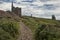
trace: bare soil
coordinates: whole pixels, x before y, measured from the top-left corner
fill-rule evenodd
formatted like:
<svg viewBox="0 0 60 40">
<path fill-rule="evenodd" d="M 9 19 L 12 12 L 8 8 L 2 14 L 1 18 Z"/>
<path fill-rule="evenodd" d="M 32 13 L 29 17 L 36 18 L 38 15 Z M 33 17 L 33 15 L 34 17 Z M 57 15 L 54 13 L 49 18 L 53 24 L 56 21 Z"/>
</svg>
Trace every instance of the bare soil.
<svg viewBox="0 0 60 40">
<path fill-rule="evenodd" d="M 18 39 L 19 40 L 32 40 L 33 36 L 32 35 L 32 31 L 22 22 L 20 22 L 20 31 L 21 33 Z"/>
</svg>

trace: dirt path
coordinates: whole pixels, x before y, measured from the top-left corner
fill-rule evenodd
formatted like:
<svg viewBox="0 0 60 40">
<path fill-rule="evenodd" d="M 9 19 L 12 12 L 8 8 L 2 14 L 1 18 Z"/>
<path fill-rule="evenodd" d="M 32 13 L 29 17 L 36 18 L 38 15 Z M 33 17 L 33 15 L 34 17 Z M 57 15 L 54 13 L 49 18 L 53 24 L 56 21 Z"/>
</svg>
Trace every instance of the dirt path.
<svg viewBox="0 0 60 40">
<path fill-rule="evenodd" d="M 20 22 L 20 28 L 21 34 L 19 38 L 17 39 L 20 40 L 32 40 L 32 31 L 26 26 L 25 26 L 23 22 Z"/>
</svg>

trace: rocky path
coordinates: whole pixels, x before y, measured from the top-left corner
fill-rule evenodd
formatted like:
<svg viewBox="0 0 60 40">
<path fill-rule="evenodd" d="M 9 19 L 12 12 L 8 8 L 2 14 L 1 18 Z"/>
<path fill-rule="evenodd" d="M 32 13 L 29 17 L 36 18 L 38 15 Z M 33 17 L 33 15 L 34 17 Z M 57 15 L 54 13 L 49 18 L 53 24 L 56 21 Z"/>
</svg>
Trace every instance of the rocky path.
<svg viewBox="0 0 60 40">
<path fill-rule="evenodd" d="M 21 33 L 19 38 L 17 39 L 20 40 L 32 40 L 32 31 L 26 26 L 25 26 L 23 22 L 20 22 L 20 29 Z"/>
</svg>

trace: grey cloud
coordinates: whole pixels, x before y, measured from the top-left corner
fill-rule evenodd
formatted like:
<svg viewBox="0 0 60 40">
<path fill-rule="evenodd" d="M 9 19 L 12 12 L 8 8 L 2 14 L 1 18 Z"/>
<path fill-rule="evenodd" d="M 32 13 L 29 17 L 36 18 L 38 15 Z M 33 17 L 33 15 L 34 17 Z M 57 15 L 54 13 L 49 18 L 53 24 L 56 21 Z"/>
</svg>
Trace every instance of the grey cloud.
<svg viewBox="0 0 60 40">
<path fill-rule="evenodd" d="M 1 2 L 0 0 L 0 4 L 3 4 L 2 0 Z"/>
<path fill-rule="evenodd" d="M 30 2 L 31 3 L 37 1 L 35 0 L 22 0 L 22 2 Z"/>
<path fill-rule="evenodd" d="M 42 2 L 54 1 L 60 1 L 58 0 L 39 0 Z"/>
<path fill-rule="evenodd" d="M 0 1 L 7 2 L 16 1 L 14 0 L 0 0 Z"/>
<path fill-rule="evenodd" d="M 50 10 L 55 10 L 57 7 L 55 5 L 51 4 L 44 4 L 43 7 L 43 9 Z"/>
<path fill-rule="evenodd" d="M 41 0 L 39 1 L 44 2 L 50 1 L 52 0 Z"/>
<path fill-rule="evenodd" d="M 45 4 L 41 6 L 33 4 L 29 5 L 35 9 L 39 9 L 46 10 L 56 10 L 59 6 L 52 4 Z"/>
<path fill-rule="evenodd" d="M 39 3 L 38 3 L 40 1 L 40 2 L 56 1 L 56 0 L 39 0 L 39 1 L 38 0 L 30 0 L 30 1 L 26 0 L 24 1 L 24 0 L 22 1 L 15 2 L 15 0 L 14 1 L 16 4 L 20 4 L 26 6 L 26 9 L 27 9 L 27 6 L 29 6 L 29 8 L 32 8 L 33 11 L 38 10 L 39 11 L 39 10 L 42 10 L 42 12 L 35 12 L 35 13 L 29 11 L 31 11 L 25 10 L 23 12 L 24 15 L 28 15 L 28 16 L 31 16 L 31 14 L 33 14 L 33 16 L 39 16 L 39 17 L 48 17 L 48 18 L 51 17 L 51 15 L 53 15 L 53 14 L 56 15 L 57 17 L 60 16 L 60 13 L 58 13 L 56 12 L 56 13 L 55 12 L 48 12 L 44 10 L 53 11 L 56 10 L 57 8 L 60 8 L 60 6 L 56 4 L 44 4 L 44 5 L 39 5 Z M 2 2 L 0 2 L 1 5 L 3 2 L 11 2 L 12 0 L 0 0 L 0 1 L 2 1 Z M 34 4 L 34 2 L 38 1 L 37 3 L 38 3 L 38 4 Z M 33 4 L 31 2 L 33 2 Z M 8 9 L 6 9 L 7 11 Z M 44 12 L 43 14 L 42 12 Z M 17 5 L 14 5 L 17 6 Z M 26 3 L 26 2 L 28 2 Z M 34 10 L 34 9 L 36 9 Z M 17 1 L 17 0 L 16 0 Z M 21 3 L 20 3 L 21 2 Z M 30 10 L 30 9 L 29 9 Z M 38 14 L 37 14 L 38 13 Z M 39 14 L 40 13 L 40 14 Z"/>
</svg>

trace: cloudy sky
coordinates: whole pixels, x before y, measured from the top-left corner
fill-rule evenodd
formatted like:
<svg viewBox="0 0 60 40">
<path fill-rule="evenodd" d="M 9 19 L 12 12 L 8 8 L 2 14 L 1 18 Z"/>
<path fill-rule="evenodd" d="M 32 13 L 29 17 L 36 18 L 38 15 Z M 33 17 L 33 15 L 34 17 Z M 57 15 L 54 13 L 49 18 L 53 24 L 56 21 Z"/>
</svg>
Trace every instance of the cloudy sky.
<svg viewBox="0 0 60 40">
<path fill-rule="evenodd" d="M 14 4 L 15 7 L 19 7 L 22 8 L 22 13 L 23 15 L 27 15 L 30 16 L 31 14 L 36 17 L 43 18 L 51 18 L 51 15 L 55 15 L 58 20 L 60 20 L 60 0 L 13 0 Z M 6 10 L 4 11 L 8 10 L 11 10 L 11 4 L 12 0 L 0 0 L 0 10 Z"/>
</svg>

